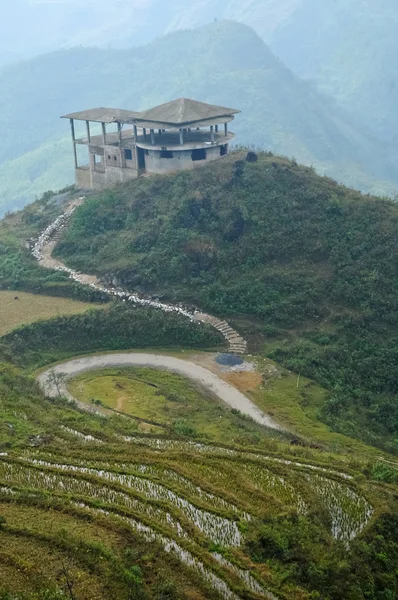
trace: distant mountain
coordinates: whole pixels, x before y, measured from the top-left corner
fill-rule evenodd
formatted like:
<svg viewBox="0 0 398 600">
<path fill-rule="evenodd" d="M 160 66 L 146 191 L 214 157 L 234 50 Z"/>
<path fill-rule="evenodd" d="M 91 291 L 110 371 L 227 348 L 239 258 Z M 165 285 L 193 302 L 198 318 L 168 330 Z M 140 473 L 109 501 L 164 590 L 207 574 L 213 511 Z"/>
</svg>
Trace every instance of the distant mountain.
<svg viewBox="0 0 398 600">
<path fill-rule="evenodd" d="M 144 47 L 127 50 L 107 50 L 79 48 L 52 53 L 5 69 L 0 73 L 0 109 L 3 136 L 0 148 L 0 193 L 3 209 L 19 206 L 49 187 L 60 187 L 73 181 L 71 148 L 66 141 L 70 131 L 67 122 L 59 120 L 60 115 L 76 110 L 102 105 L 141 109 L 182 96 L 192 97 L 215 104 L 230 105 L 243 110 L 235 125 L 239 143 L 256 145 L 297 159 L 352 185 L 377 192 L 393 192 L 398 181 L 398 169 L 389 163 L 383 146 L 352 126 L 345 114 L 310 86 L 297 78 L 276 59 L 261 39 L 249 27 L 230 21 L 223 21 L 192 31 L 181 31 L 170 34 Z"/>
<path fill-rule="evenodd" d="M 0 23 L 0 64 L 63 48 L 75 46 L 96 46 L 104 48 L 126 48 L 147 43 L 167 32 L 201 26 L 218 19 L 230 19 L 252 26 L 280 59 L 299 76 L 316 82 L 320 90 L 335 98 L 341 106 L 353 113 L 353 118 L 370 126 L 375 134 L 384 140 L 394 140 L 398 129 L 397 102 L 398 11 L 396 0 L 301 0 L 192 0 L 188 3 L 183 0 L 83 0 L 50 1 L 46 0 L 17 0 L 2 7 L 2 19 Z"/>
<path fill-rule="evenodd" d="M 110 43 L 113 47 L 124 47 L 146 43 L 163 34 L 169 22 L 173 20 L 175 13 L 183 10 L 184 4 L 183 0 L 130 0 L 126 2 L 122 0 L 16 0 L 6 3 L 2 10 L 2 18 L 0 22 L 0 65 L 16 60 L 33 57 L 38 54 L 78 45 L 107 47 Z"/>
<path fill-rule="evenodd" d="M 276 55 L 300 77 L 313 79 L 320 90 L 335 98 L 341 106 L 351 111 L 358 120 L 366 123 L 382 139 L 391 140 L 398 137 L 398 113 L 396 109 L 398 101 L 398 6 L 396 0 L 381 0 L 376 3 L 372 0 L 282 0 L 278 2 L 255 0 L 245 3 L 231 2 L 225 14 L 237 20 L 250 24 L 260 33 Z"/>
</svg>

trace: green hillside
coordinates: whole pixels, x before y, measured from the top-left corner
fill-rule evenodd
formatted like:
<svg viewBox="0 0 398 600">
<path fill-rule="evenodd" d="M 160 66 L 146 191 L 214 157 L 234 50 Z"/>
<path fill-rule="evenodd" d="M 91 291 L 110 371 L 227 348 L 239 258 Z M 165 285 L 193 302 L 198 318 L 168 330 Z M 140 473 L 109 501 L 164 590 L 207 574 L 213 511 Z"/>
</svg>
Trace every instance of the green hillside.
<svg viewBox="0 0 398 600">
<path fill-rule="evenodd" d="M 396 298 L 397 294 L 397 206 L 391 202 L 360 195 L 289 161 L 262 154 L 258 163 L 247 163 L 239 152 L 223 162 L 198 172 L 136 181 L 89 200 L 77 211 L 56 252 L 80 271 L 96 273 L 123 286 L 194 303 L 207 310 L 232 318 L 251 334 L 262 351 L 295 371 L 316 380 L 330 390 L 329 398 L 322 410 L 322 418 L 339 430 L 397 450 L 397 368 L 398 354 Z"/>
<path fill-rule="evenodd" d="M 296 158 L 355 187 L 380 193 L 394 193 L 398 176 L 397 166 L 390 162 L 385 148 L 352 125 L 348 117 L 306 83 L 299 80 L 277 60 L 251 28 L 226 20 L 192 31 L 182 31 L 168 35 L 145 47 L 128 50 L 105 50 L 81 48 L 61 51 L 10 67 L 0 72 L 0 108 L 3 126 L 3 136 L 0 151 L 0 210 L 4 212 L 22 205 L 47 189 L 61 187 L 73 181 L 73 161 L 71 149 L 67 147 L 68 123 L 59 119 L 60 115 L 76 110 L 99 105 L 117 106 L 140 109 L 183 96 L 190 97 L 216 104 L 235 106 L 243 111 L 234 125 L 240 143 L 250 144 Z"/>
</svg>

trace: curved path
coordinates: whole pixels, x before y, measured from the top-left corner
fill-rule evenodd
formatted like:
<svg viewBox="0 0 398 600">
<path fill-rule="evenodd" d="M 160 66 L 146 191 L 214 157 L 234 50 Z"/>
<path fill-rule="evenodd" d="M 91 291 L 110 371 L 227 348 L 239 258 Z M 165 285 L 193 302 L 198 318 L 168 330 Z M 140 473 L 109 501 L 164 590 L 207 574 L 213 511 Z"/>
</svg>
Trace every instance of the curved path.
<svg viewBox="0 0 398 600">
<path fill-rule="evenodd" d="M 189 310 L 179 305 L 167 304 L 145 298 L 137 294 L 133 294 L 129 292 L 108 287 L 101 283 L 96 276 L 84 274 L 69 268 L 60 260 L 52 257 L 52 253 L 61 235 L 63 229 L 67 226 L 68 222 L 76 208 L 84 203 L 86 197 L 82 197 L 70 201 L 67 210 L 62 214 L 41 233 L 32 249 L 32 255 L 38 260 L 40 265 L 44 267 L 68 273 L 69 277 L 83 285 L 87 285 L 94 289 L 123 300 L 132 302 L 136 304 L 157 308 L 166 312 L 177 312 L 193 321 L 209 324 L 221 333 L 228 343 L 230 352 L 237 354 L 244 354 L 247 349 L 247 342 L 225 321 L 211 315 L 194 310 Z"/>
<path fill-rule="evenodd" d="M 55 397 L 60 393 L 71 400 L 76 400 L 67 389 L 67 380 L 86 371 L 112 367 L 142 366 L 168 370 L 184 376 L 192 380 L 209 391 L 231 407 L 250 417 L 258 423 L 272 429 L 282 431 L 282 427 L 269 416 L 262 412 L 255 404 L 239 391 L 205 368 L 187 361 L 164 355 L 156 355 L 141 353 L 120 353 L 94 356 L 71 360 L 51 368 L 42 373 L 38 378 L 39 385 L 48 396 Z M 53 374 L 63 376 L 59 382 L 54 382 Z"/>
</svg>

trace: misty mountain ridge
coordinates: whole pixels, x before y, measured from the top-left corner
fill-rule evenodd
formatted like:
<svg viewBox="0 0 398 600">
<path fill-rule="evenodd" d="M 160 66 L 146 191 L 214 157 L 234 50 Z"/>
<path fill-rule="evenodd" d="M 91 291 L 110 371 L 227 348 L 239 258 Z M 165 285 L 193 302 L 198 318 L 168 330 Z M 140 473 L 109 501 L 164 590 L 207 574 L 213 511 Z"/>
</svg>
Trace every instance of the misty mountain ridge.
<svg viewBox="0 0 398 600">
<path fill-rule="evenodd" d="M 334 102 L 315 90 L 313 86 L 300 80 L 277 59 L 256 33 L 250 27 L 231 21 L 220 21 L 192 31 L 178 31 L 167 35 L 144 47 L 123 50 L 80 48 L 59 51 L 3 69 L 0 75 L 0 83 L 3 93 L 0 99 L 0 108 L 5 126 L 0 156 L 0 192 L 3 210 L 22 206 L 49 187 L 58 188 L 73 182 L 73 162 L 67 123 L 59 119 L 60 115 L 99 105 L 141 110 L 183 96 L 211 103 L 236 107 L 242 111 L 234 124 L 238 143 L 261 147 L 315 166 L 322 173 L 326 173 L 347 184 L 368 191 L 394 194 L 398 181 L 398 169 L 389 159 L 383 145 L 352 125 L 350 116 L 336 106 Z"/>
<path fill-rule="evenodd" d="M 351 117 L 361 127 L 369 128 L 384 141 L 396 141 L 398 126 L 396 107 L 398 98 L 397 62 L 398 48 L 398 13 L 395 0 L 380 0 L 377 4 L 371 0 L 237 0 L 193 0 L 188 4 L 182 0 L 132 0 L 128 3 L 118 0 L 71 0 L 60 2 L 50 2 L 39 0 L 17 0 L 3 7 L 3 18 L 0 24 L 0 65 L 46 52 L 80 45 L 107 48 L 127 48 L 148 43 L 166 33 L 205 25 L 217 19 L 231 19 L 252 27 L 270 47 L 274 54 L 300 77 L 312 80 L 319 89 L 334 98 L 342 108 L 347 109 L 352 113 Z"/>
</svg>

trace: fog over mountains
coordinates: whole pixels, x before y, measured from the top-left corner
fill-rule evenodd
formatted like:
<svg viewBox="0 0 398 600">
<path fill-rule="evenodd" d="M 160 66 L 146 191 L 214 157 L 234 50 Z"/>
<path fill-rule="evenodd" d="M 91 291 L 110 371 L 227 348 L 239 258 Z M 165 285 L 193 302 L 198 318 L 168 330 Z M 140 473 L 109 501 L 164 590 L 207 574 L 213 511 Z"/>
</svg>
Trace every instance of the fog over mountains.
<svg viewBox="0 0 398 600">
<path fill-rule="evenodd" d="M 346 183 L 367 191 L 395 195 L 398 188 L 398 116 L 398 62 L 398 9 L 392 0 L 348 0 L 194 0 L 188 4 L 182 0 L 107 0 L 16 0 L 4 7 L 0 30 L 0 51 L 1 123 L 4 137 L 0 155 L 0 211 L 22 205 L 46 189 L 70 182 L 73 178 L 67 127 L 57 119 L 62 113 L 97 105 L 109 105 L 141 109 L 185 94 L 204 101 L 234 105 L 243 111 L 236 127 L 240 142 L 254 144 L 298 159 Z"/>
</svg>

